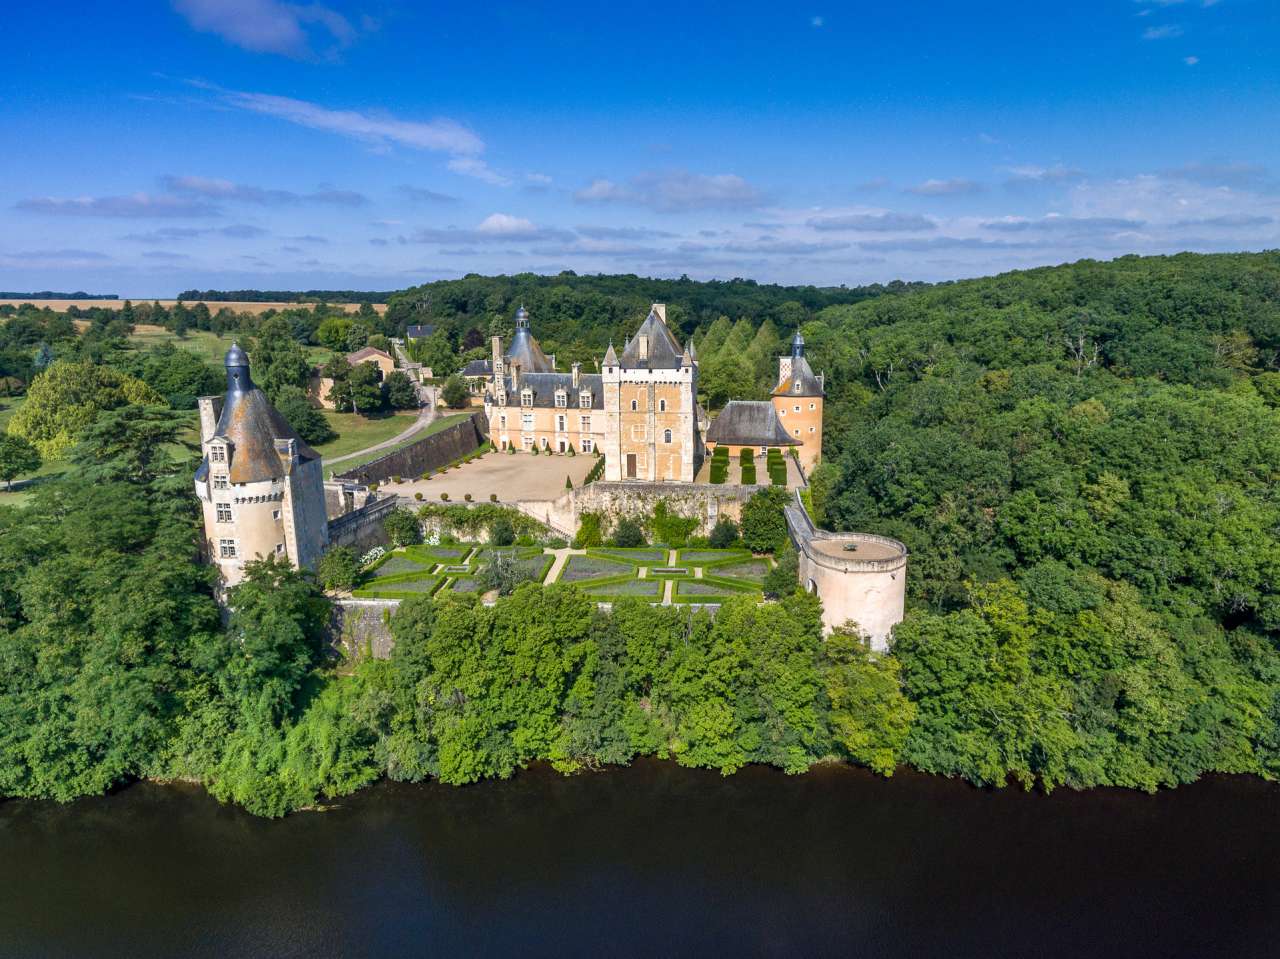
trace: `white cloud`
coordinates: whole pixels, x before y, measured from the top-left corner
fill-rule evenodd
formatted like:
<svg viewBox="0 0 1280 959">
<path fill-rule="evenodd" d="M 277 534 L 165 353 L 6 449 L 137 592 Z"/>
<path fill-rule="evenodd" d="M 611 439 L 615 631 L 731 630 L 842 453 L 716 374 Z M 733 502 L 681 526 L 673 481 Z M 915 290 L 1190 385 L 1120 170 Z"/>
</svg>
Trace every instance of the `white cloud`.
<svg viewBox="0 0 1280 959">
<path fill-rule="evenodd" d="M 70 198 L 40 197 L 21 200 L 15 205 L 18 209 L 29 212 L 62 215 L 129 218 L 170 217 L 203 217 L 220 215 L 218 209 L 205 200 L 162 194 L 158 195 L 139 192 L 127 196 L 85 197 Z"/>
<path fill-rule="evenodd" d="M 1188 66 L 1193 66 L 1197 65 L 1200 61 L 1198 56 L 1191 55 L 1183 58 L 1184 64 Z"/>
<path fill-rule="evenodd" d="M 1028 164 L 1006 167 L 1005 172 L 1009 174 L 1008 183 L 1013 184 L 1054 183 L 1080 179 L 1083 175 L 1080 170 L 1068 167 L 1060 163 L 1049 167 Z"/>
<path fill-rule="evenodd" d="M 509 186 L 512 182 L 510 178 L 493 170 L 482 160 L 476 157 L 466 156 L 453 158 L 447 164 L 449 169 L 454 172 L 477 179 L 495 186 Z"/>
<path fill-rule="evenodd" d="M 342 206 L 357 206 L 367 204 L 368 198 L 357 192 L 324 187 L 310 193 L 303 194 L 287 190 L 271 189 L 236 183 L 226 179 L 187 175 L 181 176 L 168 175 L 161 178 L 161 182 L 171 193 L 186 194 L 220 200 L 245 202 L 258 205 L 285 205 L 310 202 Z"/>
<path fill-rule="evenodd" d="M 1184 31 L 1181 26 L 1174 24 L 1163 25 L 1150 27 L 1143 31 L 1141 38 L 1148 41 L 1175 38 L 1183 35 Z"/>
<path fill-rule="evenodd" d="M 173 8 L 196 30 L 216 35 L 235 45 L 252 52 L 271 53 L 296 58 L 310 57 L 318 44 L 333 52 L 347 46 L 355 39 L 357 31 L 345 17 L 331 8 L 318 3 L 304 4 L 281 3 L 276 0 L 173 0 Z"/>
<path fill-rule="evenodd" d="M 947 196 L 973 194 L 982 192 L 982 186 L 975 182 L 964 178 L 942 179 L 935 179 L 931 178 L 913 187 L 908 188 L 906 192 L 923 196 Z"/>
<path fill-rule="evenodd" d="M 704 175 L 681 170 L 646 172 L 633 177 L 624 184 L 601 178 L 595 179 L 586 187 L 575 192 L 574 199 L 583 203 L 625 203 L 648 207 L 661 212 L 669 213 L 716 209 L 748 209 L 762 205 L 765 199 L 759 190 L 740 176 L 733 174 Z"/>
<path fill-rule="evenodd" d="M 805 223 L 810 227 L 821 232 L 840 231 L 887 232 L 897 231 L 908 232 L 934 231 L 937 227 L 936 221 L 921 215 L 890 212 L 881 213 L 866 213 L 823 215 L 811 217 Z"/>
<path fill-rule="evenodd" d="M 476 228 L 477 233 L 508 236 L 527 236 L 536 232 L 537 228 L 530 220 L 501 213 L 493 213 L 484 219 Z"/>
<path fill-rule="evenodd" d="M 811 26 L 814 28 L 821 28 L 825 25 L 825 20 L 823 16 L 813 16 L 810 21 Z"/>
</svg>

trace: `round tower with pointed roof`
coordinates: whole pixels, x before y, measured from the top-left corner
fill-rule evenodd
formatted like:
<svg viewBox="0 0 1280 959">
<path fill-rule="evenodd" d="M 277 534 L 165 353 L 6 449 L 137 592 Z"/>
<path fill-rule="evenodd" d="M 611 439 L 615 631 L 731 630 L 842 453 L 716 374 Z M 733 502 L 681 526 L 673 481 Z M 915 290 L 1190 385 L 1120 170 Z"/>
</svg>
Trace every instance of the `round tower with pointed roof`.
<svg viewBox="0 0 1280 959">
<path fill-rule="evenodd" d="M 195 476 L 195 491 L 202 504 L 207 557 L 221 572 L 221 588 L 228 588 L 242 580 L 245 563 L 271 555 L 286 558 L 299 567 L 314 567 L 329 540 L 321 459 L 299 436 L 251 379 L 249 358 L 235 342 L 225 355 L 226 394 L 199 398 L 202 459 Z"/>
</svg>

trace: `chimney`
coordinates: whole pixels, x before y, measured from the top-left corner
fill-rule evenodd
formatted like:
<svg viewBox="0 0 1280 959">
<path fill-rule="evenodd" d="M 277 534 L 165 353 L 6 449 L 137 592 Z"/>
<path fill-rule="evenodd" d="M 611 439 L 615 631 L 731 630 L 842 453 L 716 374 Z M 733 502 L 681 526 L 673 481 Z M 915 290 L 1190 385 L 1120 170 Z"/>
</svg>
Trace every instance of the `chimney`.
<svg viewBox="0 0 1280 959">
<path fill-rule="evenodd" d="M 640 361 L 647 361 L 649 356 L 649 337 L 645 334 L 638 335 L 638 357 Z"/>
<path fill-rule="evenodd" d="M 573 389 L 578 390 L 580 383 L 580 363 L 576 362 L 571 365 L 572 383 Z"/>
<path fill-rule="evenodd" d="M 661 303 L 653 303 L 651 309 L 652 313 L 654 313 L 663 324 L 667 325 L 666 305 Z"/>
<path fill-rule="evenodd" d="M 520 388 L 519 378 L 520 378 L 521 367 L 518 360 L 513 360 L 509 365 L 511 379 L 512 391 L 518 393 Z"/>
<path fill-rule="evenodd" d="M 201 444 L 208 443 L 215 433 L 217 423 L 223 407 L 223 396 L 207 396 L 198 398 L 201 432 Z"/>
<path fill-rule="evenodd" d="M 501 377 L 502 373 L 502 342 L 500 336 L 495 335 L 491 337 L 491 363 L 493 375 Z"/>
</svg>

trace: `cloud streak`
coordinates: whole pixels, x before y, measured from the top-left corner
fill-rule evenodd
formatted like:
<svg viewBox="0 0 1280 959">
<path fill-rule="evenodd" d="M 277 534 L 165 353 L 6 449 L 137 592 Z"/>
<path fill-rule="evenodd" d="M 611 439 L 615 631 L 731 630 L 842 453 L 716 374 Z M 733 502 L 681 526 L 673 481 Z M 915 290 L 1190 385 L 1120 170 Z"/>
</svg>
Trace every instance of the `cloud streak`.
<svg viewBox="0 0 1280 959">
<path fill-rule="evenodd" d="M 644 172 L 623 183 L 599 177 L 573 195 L 577 202 L 587 204 L 607 204 L 616 203 L 642 206 L 664 213 L 675 213 L 708 210 L 750 209 L 764 205 L 765 197 L 760 190 L 736 174 L 700 174 L 682 170 Z"/>
<path fill-rule="evenodd" d="M 846 231 L 871 232 L 926 232 L 936 230 L 937 225 L 935 221 L 923 215 L 888 212 L 874 214 L 853 214 L 817 216 L 809 218 L 805 223 L 810 227 L 821 232 Z"/>
<path fill-rule="evenodd" d="M 62 198 L 54 197 L 39 197 L 20 200 L 14 208 L 26 212 L 63 216 L 135 218 L 211 217 L 220 215 L 219 208 L 203 199 L 139 192 L 123 196 Z"/>
<path fill-rule="evenodd" d="M 276 54 L 297 59 L 312 58 L 316 47 L 323 46 L 329 56 L 348 46 L 356 39 L 357 30 L 344 16 L 332 8 L 319 3 L 301 4 L 282 3 L 277 0 L 173 0 L 172 7 L 194 30 L 215 35 L 232 44 L 252 52 Z"/>
</svg>

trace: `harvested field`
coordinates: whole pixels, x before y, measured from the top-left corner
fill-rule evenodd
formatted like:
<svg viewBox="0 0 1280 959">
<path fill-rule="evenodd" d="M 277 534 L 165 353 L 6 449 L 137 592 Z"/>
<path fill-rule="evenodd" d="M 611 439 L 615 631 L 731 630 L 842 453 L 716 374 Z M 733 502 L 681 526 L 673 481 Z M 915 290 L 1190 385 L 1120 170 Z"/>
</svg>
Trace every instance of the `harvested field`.
<svg viewBox="0 0 1280 959">
<path fill-rule="evenodd" d="M 33 300 L 21 299 L 0 299 L 0 305 L 10 304 L 16 306 L 30 303 L 38 309 L 48 308 L 61 313 L 71 306 L 81 309 L 122 309 L 126 299 L 108 300 L 81 300 L 59 299 Z M 213 314 L 224 308 L 237 312 L 248 312 L 256 315 L 271 310 L 280 310 L 301 307 L 313 308 L 315 302 L 266 302 L 234 301 L 216 302 L 212 301 L 183 301 L 186 306 L 193 307 L 198 302 L 204 302 Z M 159 303 L 166 308 L 171 308 L 180 301 L 172 299 L 134 298 L 131 303 Z M 354 313 L 360 309 L 360 304 L 328 304 L 335 312 Z M 373 304 L 373 308 L 380 314 L 385 313 L 387 304 Z"/>
</svg>

